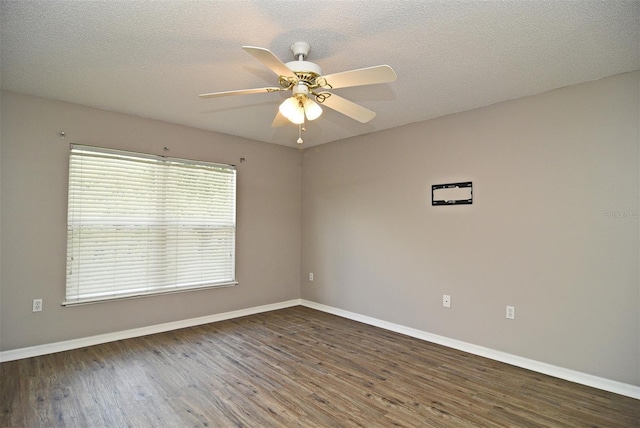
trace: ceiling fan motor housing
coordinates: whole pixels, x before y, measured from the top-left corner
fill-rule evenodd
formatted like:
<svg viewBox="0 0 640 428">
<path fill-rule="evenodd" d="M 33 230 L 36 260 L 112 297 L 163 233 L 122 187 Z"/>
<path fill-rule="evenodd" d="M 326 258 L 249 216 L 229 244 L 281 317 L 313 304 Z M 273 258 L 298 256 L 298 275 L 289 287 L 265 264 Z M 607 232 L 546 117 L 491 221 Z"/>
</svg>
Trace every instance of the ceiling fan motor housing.
<svg viewBox="0 0 640 428">
<path fill-rule="evenodd" d="M 316 64 L 308 61 L 292 61 L 284 64 L 298 75 L 300 73 L 304 74 L 309 73 L 315 74 L 319 76 L 322 75 L 322 71 L 320 67 Z"/>
<path fill-rule="evenodd" d="M 285 64 L 290 69 L 294 72 L 299 79 L 309 85 L 313 85 L 316 78 L 322 75 L 322 70 L 317 64 L 305 60 L 310 52 L 311 46 L 305 42 L 296 42 L 291 45 L 291 50 L 296 61 L 291 61 Z"/>
</svg>

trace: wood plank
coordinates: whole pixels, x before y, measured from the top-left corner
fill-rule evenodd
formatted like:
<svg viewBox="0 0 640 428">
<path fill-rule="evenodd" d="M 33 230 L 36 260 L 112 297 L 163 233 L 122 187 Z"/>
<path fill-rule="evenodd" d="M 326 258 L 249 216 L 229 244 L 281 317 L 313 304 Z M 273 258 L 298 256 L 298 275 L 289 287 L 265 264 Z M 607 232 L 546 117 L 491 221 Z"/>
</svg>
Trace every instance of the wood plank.
<svg viewBox="0 0 640 428">
<path fill-rule="evenodd" d="M 640 427 L 640 401 L 554 378 L 303 307 L 295 307 L 191 328 L 0 364 L 0 427 L 214 426 L 219 427 L 385 427 L 392 426 L 415 427 L 507 427 L 520 426 L 543 427 Z"/>
</svg>

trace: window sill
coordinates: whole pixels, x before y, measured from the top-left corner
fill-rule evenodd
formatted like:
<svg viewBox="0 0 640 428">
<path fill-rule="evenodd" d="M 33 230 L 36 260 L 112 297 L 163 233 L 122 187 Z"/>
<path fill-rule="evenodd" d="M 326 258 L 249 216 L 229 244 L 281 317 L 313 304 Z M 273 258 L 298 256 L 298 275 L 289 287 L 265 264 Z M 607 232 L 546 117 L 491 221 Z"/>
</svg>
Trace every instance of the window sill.
<svg viewBox="0 0 640 428">
<path fill-rule="evenodd" d="M 112 302 L 123 300 L 157 296 L 205 290 L 230 287 L 237 285 L 238 281 L 232 281 L 234 282 L 220 283 L 210 285 L 206 285 L 159 291 L 146 292 L 122 294 L 122 295 L 88 298 L 73 300 L 66 300 L 61 303 L 62 306 L 76 306 L 90 304 Z"/>
</svg>

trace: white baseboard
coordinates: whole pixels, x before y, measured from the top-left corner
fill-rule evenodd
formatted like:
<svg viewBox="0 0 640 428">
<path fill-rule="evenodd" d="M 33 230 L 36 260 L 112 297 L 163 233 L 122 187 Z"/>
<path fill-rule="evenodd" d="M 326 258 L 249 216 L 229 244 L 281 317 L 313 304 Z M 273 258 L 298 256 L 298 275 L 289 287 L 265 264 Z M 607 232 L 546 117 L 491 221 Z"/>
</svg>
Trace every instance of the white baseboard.
<svg viewBox="0 0 640 428">
<path fill-rule="evenodd" d="M 164 332 L 226 320 L 296 306 L 300 305 L 416 338 L 530 370 L 577 383 L 626 396 L 640 400 L 640 387 L 595 376 L 517 356 L 426 332 L 408 327 L 302 299 L 293 299 L 287 301 L 217 314 L 117 332 L 77 339 L 5 351 L 0 351 L 0 362 L 10 361 L 85 347 L 120 340 Z"/>
<path fill-rule="evenodd" d="M 349 319 L 388 330 L 469 353 L 562 379 L 640 400 L 640 387 L 560 367 L 472 344 L 381 320 L 302 299 L 301 305 Z"/>
<path fill-rule="evenodd" d="M 159 333 L 216 322 L 245 316 L 301 305 L 300 299 L 293 300 L 211 315 L 139 328 L 105 334 L 29 347 L 0 352 L 0 362 L 4 362 L 75 349 L 109 342 Z"/>
</svg>

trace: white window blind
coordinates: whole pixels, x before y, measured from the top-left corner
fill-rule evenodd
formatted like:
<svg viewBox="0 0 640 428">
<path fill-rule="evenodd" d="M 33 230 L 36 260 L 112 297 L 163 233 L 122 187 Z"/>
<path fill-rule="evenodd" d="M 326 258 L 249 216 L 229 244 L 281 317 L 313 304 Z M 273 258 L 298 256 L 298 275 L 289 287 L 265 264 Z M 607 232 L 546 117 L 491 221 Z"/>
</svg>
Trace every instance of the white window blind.
<svg viewBox="0 0 640 428">
<path fill-rule="evenodd" d="M 70 153 L 68 207 L 66 304 L 80 303 L 215 286 L 235 284 L 235 234 L 236 172 L 234 166 L 131 153 L 92 147 L 73 145 Z"/>
</svg>

